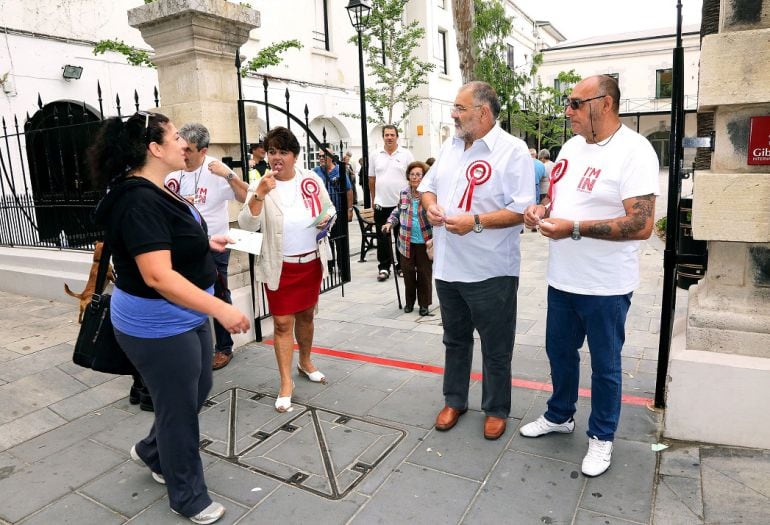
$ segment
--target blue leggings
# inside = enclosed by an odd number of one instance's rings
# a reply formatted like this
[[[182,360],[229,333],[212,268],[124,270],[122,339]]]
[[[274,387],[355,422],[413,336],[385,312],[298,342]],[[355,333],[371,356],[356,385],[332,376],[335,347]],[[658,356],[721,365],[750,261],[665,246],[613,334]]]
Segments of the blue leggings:
[[[185,516],[194,516],[206,508],[211,502],[204,479],[199,447],[199,427],[198,414],[212,387],[212,343],[208,319],[196,328],[175,336],[154,339],[134,337],[115,330],[117,340],[142,377],[153,399],[155,419],[147,437],[136,444],[136,450],[139,456],[152,471],[164,475],[171,509]]]

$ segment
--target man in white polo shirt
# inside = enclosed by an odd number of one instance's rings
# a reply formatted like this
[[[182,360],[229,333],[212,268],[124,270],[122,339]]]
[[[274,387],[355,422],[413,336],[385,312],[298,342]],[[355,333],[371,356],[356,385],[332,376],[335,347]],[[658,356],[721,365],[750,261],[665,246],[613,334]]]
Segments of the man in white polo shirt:
[[[185,150],[185,170],[175,171],[166,176],[165,183],[167,187],[193,203],[207,223],[209,235],[226,234],[229,229],[229,220],[227,206],[227,200],[237,200],[243,203],[248,189],[248,184],[242,180],[224,164],[207,154],[210,138],[209,131],[202,124],[190,123],[179,129],[179,134],[187,143]],[[214,319],[215,350],[212,365],[215,370],[225,366],[231,361],[233,341],[229,332]],[[211,252],[219,272],[215,286],[215,294],[232,305],[227,281],[230,250],[219,253]]]
[[[382,232],[382,227],[399,201],[400,191],[407,186],[406,177],[406,169],[410,163],[414,161],[413,155],[407,150],[398,146],[398,129],[393,125],[384,125],[383,130],[384,147],[371,157],[369,164],[370,168],[368,184],[374,209],[374,217],[377,234],[378,281],[384,281],[388,279],[392,262],[391,234]],[[393,229],[393,237],[397,236],[399,230]]]
[[[500,105],[496,92],[489,84],[476,81],[463,86],[456,97],[451,115],[455,122],[456,135],[443,145],[438,157],[418,188],[422,194],[422,203],[434,228],[434,277],[441,310],[445,349],[445,366],[443,390],[446,405],[436,417],[435,428],[442,431],[451,429],[468,407],[468,394],[474,347],[474,328],[480,335],[483,364],[482,409],[485,413],[484,435],[486,439],[498,439],[505,431],[511,405],[511,367],[517,304],[516,297],[520,264],[520,236],[524,210],[536,201],[533,164],[525,143],[503,131],[497,123]]]

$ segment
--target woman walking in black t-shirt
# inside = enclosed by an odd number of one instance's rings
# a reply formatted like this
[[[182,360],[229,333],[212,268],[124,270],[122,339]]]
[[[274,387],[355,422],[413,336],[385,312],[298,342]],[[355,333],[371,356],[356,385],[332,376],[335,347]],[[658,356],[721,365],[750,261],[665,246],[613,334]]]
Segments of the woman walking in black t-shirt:
[[[154,402],[155,420],[148,436],[131,448],[131,458],[148,466],[155,481],[167,484],[171,509],[197,523],[212,523],[224,515],[224,507],[210,498],[205,484],[199,450],[198,412],[206,399],[212,384],[212,341],[208,320],[210,314],[233,334],[249,330],[249,321],[238,309],[212,296],[217,271],[209,249],[221,251],[227,241],[224,236],[207,237],[206,223],[194,207],[164,187],[164,178],[170,171],[184,169],[183,150],[186,144],[168,118],[160,114],[139,112],[124,122],[119,118],[109,119],[103,126],[90,152],[92,173],[98,185],[108,186],[108,193],[96,209],[97,222],[105,225],[117,278],[111,304],[111,317],[118,342],[141,374]]]

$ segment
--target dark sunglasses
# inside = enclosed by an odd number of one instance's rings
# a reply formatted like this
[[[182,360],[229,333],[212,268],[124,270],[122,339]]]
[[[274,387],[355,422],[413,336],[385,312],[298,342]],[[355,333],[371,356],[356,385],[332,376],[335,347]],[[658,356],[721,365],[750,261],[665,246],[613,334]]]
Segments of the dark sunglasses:
[[[583,104],[591,101],[603,98],[608,95],[600,95],[586,99],[572,98],[564,97],[562,102],[564,107],[568,107],[575,111],[579,109]]]
[[[146,130],[149,126],[149,121],[150,117],[154,117],[156,115],[155,114],[151,112],[142,111],[138,111],[134,114],[145,118],[144,125],[144,126]]]

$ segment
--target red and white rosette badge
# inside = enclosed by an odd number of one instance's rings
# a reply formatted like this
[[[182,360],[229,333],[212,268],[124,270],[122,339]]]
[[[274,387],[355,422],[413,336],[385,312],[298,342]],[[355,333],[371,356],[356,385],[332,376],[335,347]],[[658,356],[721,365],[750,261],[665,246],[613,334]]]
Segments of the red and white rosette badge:
[[[311,212],[311,216],[316,217],[321,212],[320,189],[318,184],[314,179],[306,178],[301,183],[301,190],[304,203],[306,207],[310,209]]]
[[[180,185],[178,180],[171,177],[166,184],[167,188],[173,192],[174,193],[178,194],[180,190]]]
[[[566,173],[568,166],[568,162],[566,158],[563,158],[553,166],[549,179],[549,188],[547,194],[550,202],[551,210],[553,210],[553,208],[555,197],[556,183],[563,178]]]
[[[468,183],[457,208],[463,209],[468,213],[471,209],[472,200],[475,186],[483,184],[490,179],[492,172],[492,167],[486,160],[478,160],[471,163],[466,170],[466,176]]]

